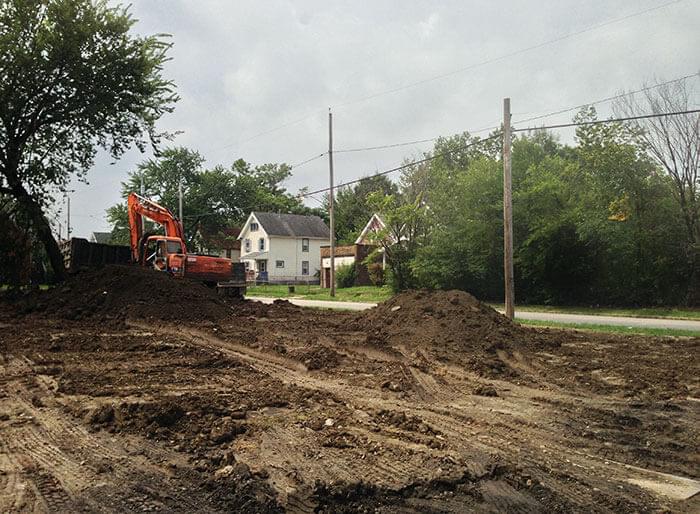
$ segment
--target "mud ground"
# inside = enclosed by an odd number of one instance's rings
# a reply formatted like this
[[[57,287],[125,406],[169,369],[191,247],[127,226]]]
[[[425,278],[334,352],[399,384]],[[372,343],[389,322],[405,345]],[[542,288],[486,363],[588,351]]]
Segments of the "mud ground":
[[[270,306],[248,302],[225,303],[205,288],[117,267],[78,276],[60,289],[0,301],[0,512],[449,512],[700,512],[699,495],[683,500],[700,475],[700,368],[698,339],[617,337],[519,327],[463,292],[410,292],[362,314],[301,309],[282,301]]]

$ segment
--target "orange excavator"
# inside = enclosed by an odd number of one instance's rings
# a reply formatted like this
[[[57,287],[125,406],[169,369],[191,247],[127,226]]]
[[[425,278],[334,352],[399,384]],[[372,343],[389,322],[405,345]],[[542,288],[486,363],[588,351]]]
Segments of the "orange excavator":
[[[176,278],[185,277],[201,281],[210,286],[216,286],[221,294],[232,296],[242,296],[245,292],[245,268],[243,263],[234,263],[230,259],[216,256],[192,254],[187,252],[182,223],[170,210],[149,199],[132,192],[128,198],[128,212],[130,228],[130,244],[132,261],[141,265],[151,267],[158,271],[165,272]],[[164,227],[165,235],[157,235],[143,232],[142,218],[150,219]]]

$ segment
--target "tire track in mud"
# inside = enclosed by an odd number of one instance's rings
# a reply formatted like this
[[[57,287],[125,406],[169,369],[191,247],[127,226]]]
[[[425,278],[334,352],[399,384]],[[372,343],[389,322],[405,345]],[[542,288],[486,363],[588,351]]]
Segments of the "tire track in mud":
[[[477,443],[465,433],[463,421],[454,418],[454,390],[447,386],[447,398],[436,397],[441,391],[433,377],[423,380],[434,395],[426,405],[415,404],[415,399],[381,398],[375,390],[348,385],[342,380],[326,377],[320,378],[309,374],[292,361],[292,367],[285,366],[291,361],[221,339],[192,328],[151,327],[146,325],[134,324],[140,328],[159,330],[172,336],[184,337],[192,343],[225,352],[244,361],[259,371],[287,383],[306,388],[325,391],[341,399],[354,408],[405,412],[409,411],[419,416],[445,434],[454,447],[445,451],[434,451],[427,447],[420,449],[428,458],[436,460],[450,455],[454,461],[465,461],[461,457],[468,456],[463,468],[471,476],[483,476],[494,461],[495,455],[503,454],[490,445]],[[426,480],[430,478],[420,466],[398,460],[394,461],[379,457],[374,463],[367,460],[359,460],[356,455],[346,456],[344,452],[324,449],[328,454],[324,460],[334,462],[332,469],[325,465],[306,464],[308,474],[328,480],[341,480],[353,483],[361,477],[374,483],[381,487],[400,488],[416,480]],[[317,446],[318,442],[307,444],[286,428],[283,433],[276,432],[268,435],[267,444],[276,448],[265,451],[260,461],[267,462],[271,455],[294,455]],[[369,439],[390,448],[394,447],[404,450],[408,447],[421,447],[416,443],[407,443],[388,433],[378,434],[359,430]]]
[[[171,478],[164,468],[143,458],[136,457],[102,434],[92,434],[62,411],[62,403],[57,407],[35,406],[31,400],[39,386],[27,377],[33,377],[32,361],[25,357],[10,357],[5,358],[0,371],[6,371],[6,395],[0,399],[0,411],[15,414],[9,422],[0,425],[0,512],[72,512],[87,509],[91,511],[139,510],[163,507],[158,491],[172,490]],[[200,493],[193,495],[177,494],[176,508],[185,511],[218,511],[207,507]],[[155,460],[172,461],[172,455],[154,445],[138,442]],[[193,484],[180,483],[190,487],[199,487]],[[59,400],[52,397],[52,404]]]
[[[447,456],[461,463],[470,476],[484,476],[484,471],[496,460],[513,463],[522,462],[523,452],[531,455],[527,460],[530,475],[540,486],[540,494],[558,498],[567,498],[580,507],[596,502],[605,506],[609,498],[618,497],[622,505],[629,498],[632,506],[635,495],[645,497],[649,505],[655,504],[655,498],[625,482],[630,473],[615,466],[603,465],[604,457],[597,457],[595,461],[571,451],[570,441],[558,434],[554,435],[548,416],[557,416],[555,410],[534,400],[538,396],[550,396],[571,404],[585,404],[611,398],[592,395],[588,398],[576,397],[554,385],[547,390],[529,388],[508,382],[491,381],[509,393],[507,398],[475,398],[469,392],[459,393],[465,383],[477,383],[484,380],[448,365],[443,368],[435,363],[437,375],[408,366],[418,387],[409,398],[387,397],[374,389],[346,384],[342,379],[311,374],[297,362],[225,340],[193,328],[155,327],[136,325],[186,339],[189,343],[225,352],[245,362],[258,371],[286,383],[309,389],[324,391],[343,401],[350,409],[410,412],[443,433],[448,443],[443,453],[433,452],[426,447],[422,452],[433,457]],[[359,476],[382,487],[393,488],[404,486],[420,477],[419,466],[381,459],[376,465],[367,461],[357,461],[357,455],[347,457],[340,451],[326,456],[333,461],[333,469],[307,465],[306,474],[330,480],[357,480]],[[502,496],[516,502],[507,506],[513,511],[518,504],[526,511],[532,506],[532,498],[526,493],[512,493],[509,486],[497,486],[491,493],[495,502]],[[281,445],[277,451],[291,455],[298,454],[304,448],[313,448],[314,443],[308,445],[295,440],[290,432],[279,437],[297,442]],[[406,443],[386,433],[371,434],[370,438],[388,447],[407,448]],[[592,493],[590,470],[593,466],[608,470],[607,476],[593,481],[598,492]],[[553,481],[546,469],[557,469],[562,479]],[[547,441],[548,452],[544,454],[534,441]],[[269,454],[263,452],[257,459],[251,454],[253,460],[264,463]],[[344,353],[351,351],[352,346],[343,346]],[[522,356],[515,356],[519,363],[526,362]],[[614,506],[600,510],[616,511]],[[527,371],[532,374],[535,370],[528,366]],[[446,384],[439,384],[435,376]]]

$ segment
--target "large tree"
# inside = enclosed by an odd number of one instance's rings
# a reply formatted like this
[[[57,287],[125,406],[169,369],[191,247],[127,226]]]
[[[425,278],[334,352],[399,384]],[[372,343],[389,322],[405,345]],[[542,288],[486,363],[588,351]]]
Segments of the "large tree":
[[[284,164],[266,164],[254,166],[241,159],[236,160],[230,167],[219,166],[209,169],[203,167],[204,159],[198,152],[181,147],[164,149],[158,158],[148,159],[139,164],[122,185],[122,196],[125,200],[131,192],[139,192],[143,180],[145,195],[177,214],[180,181],[182,182],[183,200],[183,223],[188,246],[200,250],[215,250],[208,246],[207,240],[212,238],[221,240],[227,227],[242,225],[252,210],[304,214],[317,212],[304,206],[300,200],[286,191],[284,183],[290,175],[290,167]],[[126,201],[108,208],[107,213],[108,219],[112,225],[112,240],[116,243],[128,244],[129,231]]]
[[[649,152],[671,179],[675,198],[681,212],[686,231],[686,255],[691,271],[688,301],[694,304],[700,304],[700,114],[693,113],[684,115],[648,118],[631,122],[632,126],[638,129],[639,135]],[[618,114],[629,116],[648,114],[657,114],[690,110],[697,104],[698,94],[689,80],[670,82],[656,82],[645,85],[644,90],[640,94],[622,96],[616,101],[615,110]]]
[[[129,33],[135,21],[124,7],[111,7],[105,1],[75,0],[0,0],[0,187],[2,192],[13,197],[29,219],[37,236],[44,246],[57,278],[63,278],[64,268],[60,252],[44,212],[54,192],[64,190],[72,175],[82,179],[93,164],[98,149],[105,149],[116,159],[134,143],[143,151],[149,140],[155,147],[164,135],[156,131],[155,124],[162,114],[170,112],[177,97],[172,83],[161,76],[169,45],[161,36],[141,37]]]

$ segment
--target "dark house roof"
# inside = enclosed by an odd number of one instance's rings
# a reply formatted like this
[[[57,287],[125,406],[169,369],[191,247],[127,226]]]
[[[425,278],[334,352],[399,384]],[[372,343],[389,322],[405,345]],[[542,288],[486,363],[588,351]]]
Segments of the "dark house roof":
[[[262,226],[268,235],[273,236],[295,237],[316,238],[328,239],[330,235],[329,229],[320,217],[290,214],[283,214],[260,212],[253,212],[253,214]]]
[[[217,234],[204,234],[203,238],[209,247],[221,250],[233,249],[234,250],[240,250],[241,245],[240,240],[237,239],[240,233],[240,228],[236,227],[230,227],[225,229]]]
[[[111,241],[111,233],[109,232],[93,232],[92,234],[92,238],[96,243],[109,244]]]

